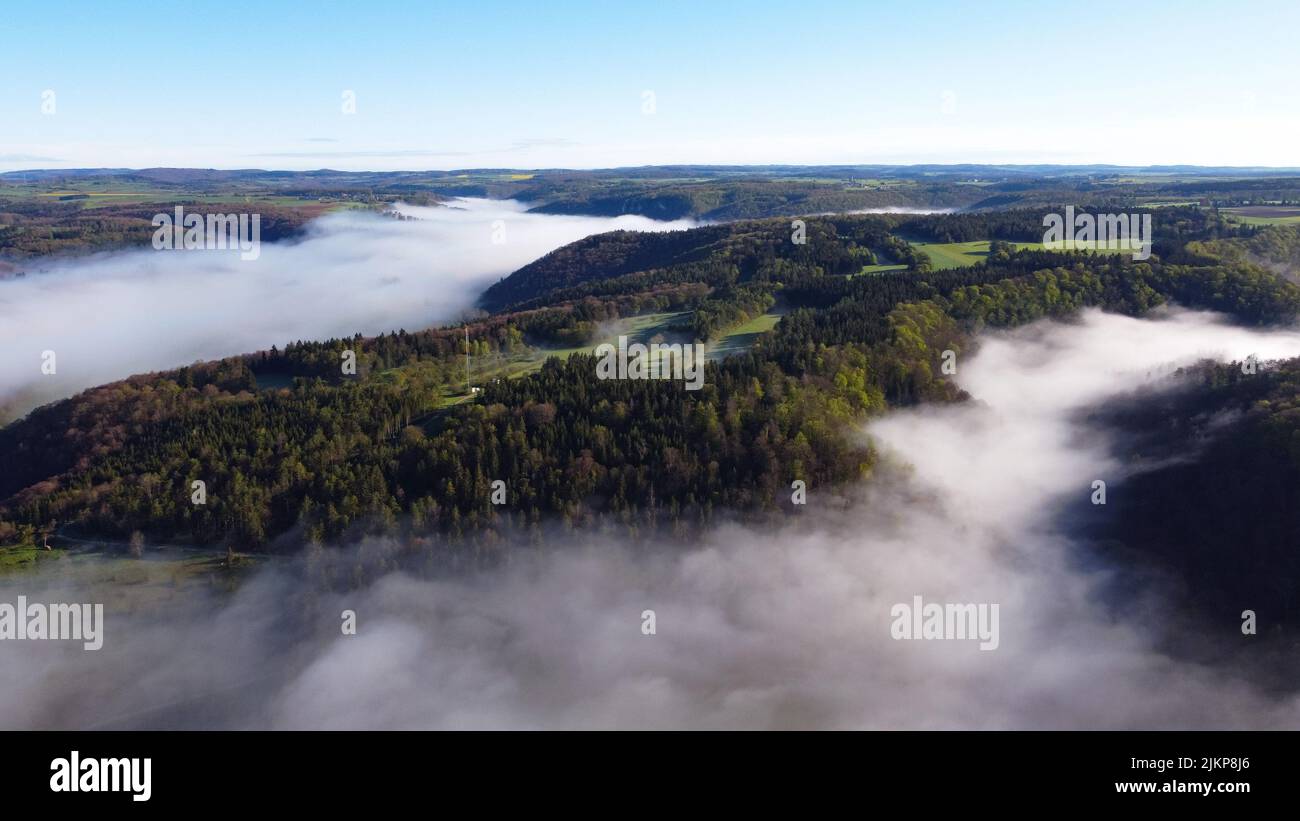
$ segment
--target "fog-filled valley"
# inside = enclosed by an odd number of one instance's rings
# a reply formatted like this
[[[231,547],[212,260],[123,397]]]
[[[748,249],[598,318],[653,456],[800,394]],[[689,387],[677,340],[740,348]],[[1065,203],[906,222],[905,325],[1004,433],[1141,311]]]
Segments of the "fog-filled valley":
[[[104,650],[13,643],[0,644],[3,726],[367,728],[639,727],[652,728],[1205,728],[1293,726],[1300,716],[1296,693],[1262,688],[1268,650],[1242,651],[1235,621],[1198,639],[1213,650],[1196,659],[1166,648],[1202,622],[1164,598],[1159,587],[1136,588],[1122,605],[1108,592],[1129,567],[1092,556],[1059,514],[1105,479],[1116,497],[1133,468],[1087,411],[1139,388],[1164,392],[1179,383],[1174,371],[1206,357],[1223,361],[1300,356],[1300,332],[1243,330],[1212,314],[1173,310],[1138,320],[1092,310],[1071,322],[1048,321],[979,336],[977,352],[962,358],[955,379],[973,398],[955,405],[893,410],[861,430],[886,455],[871,478],[843,487],[809,487],[807,504],[775,529],[718,521],[690,545],[648,544],[551,528],[540,547],[516,550],[498,567],[428,578],[395,571],[350,591],[321,583],[333,565],[379,564],[399,547],[371,537],[337,555],[301,555],[262,567],[230,593],[198,588],[144,605],[145,583],[109,599]],[[919,595],[928,600],[1000,604],[1000,640],[991,652],[972,642],[897,640],[891,637],[891,607]],[[2,586],[36,600],[101,600],[122,572],[54,565]],[[340,635],[340,613],[355,612],[357,635]],[[653,635],[641,630],[647,609],[656,615]]]
[[[589,235],[614,230],[670,230],[692,226],[694,221],[661,222],[638,216],[596,217],[533,214],[517,201],[464,198],[436,208],[398,203],[391,211],[408,219],[397,219],[369,211],[336,211],[309,222],[300,238],[262,244],[258,257],[245,260],[238,250],[202,250],[194,252],[118,251],[42,263],[24,278],[0,279],[0,343],[9,353],[0,365],[0,406],[10,417],[92,386],[136,374],[285,345],[289,342],[413,330],[453,321],[471,309],[484,287],[549,251]],[[45,350],[56,354],[56,372],[46,374],[41,367]]]
[[[729,172],[698,180],[607,172],[586,177],[491,173],[375,187],[332,173],[317,197],[251,172],[234,177],[286,220],[255,251],[140,249],[140,204],[119,248],[22,257],[22,272],[0,280],[7,357],[0,369],[0,636],[49,632],[13,602],[84,602],[103,609],[94,641],[0,641],[0,727],[84,729],[285,728],[1205,729],[1297,726],[1293,534],[1300,526],[1300,327],[1300,229],[1248,220],[1241,208],[1159,202],[1187,183],[1078,182],[1080,218],[1105,226],[1116,190],[1133,199],[1133,246],[1057,247],[1045,241],[1065,182],[988,170],[992,183],[951,171],[935,183],[902,174],[875,187],[837,169],[812,182]],[[25,213],[80,220],[64,240],[99,244],[78,209],[36,201]],[[1298,186],[1292,179],[1242,180],[1206,174],[1235,197]],[[905,204],[989,186],[988,208]],[[869,195],[890,203],[807,215],[799,209]],[[234,183],[199,175],[180,184],[212,198]],[[719,210],[762,218],[696,221]],[[475,197],[507,188],[530,200]],[[659,222],[640,213],[693,215]]]

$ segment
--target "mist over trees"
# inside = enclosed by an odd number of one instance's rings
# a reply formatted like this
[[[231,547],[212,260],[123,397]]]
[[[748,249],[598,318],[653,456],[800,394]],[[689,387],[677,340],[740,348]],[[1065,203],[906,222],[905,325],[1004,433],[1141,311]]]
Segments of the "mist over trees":
[[[138,530],[155,542],[180,541],[261,550],[382,533],[444,545],[497,543],[504,532],[528,532],[553,519],[574,527],[612,527],[630,534],[681,533],[708,523],[723,509],[762,517],[786,507],[792,479],[830,487],[870,473],[877,456],[847,433],[851,423],[899,406],[964,398],[940,370],[942,352],[967,350],[983,327],[1011,327],[1093,306],[1138,317],[1167,302],[1222,311],[1249,325],[1288,321],[1300,307],[1300,289],[1244,258],[1213,255],[1225,227],[1215,219],[1178,211],[1171,216],[1186,236],[1202,236],[1176,261],[999,248],[989,262],[964,268],[855,275],[880,250],[897,257],[900,229],[937,236],[968,236],[983,219],[986,233],[1021,234],[1033,220],[1025,214],[906,217],[873,215],[808,219],[805,244],[792,243],[789,220],[750,222],[655,234],[616,232],[592,237],[545,256],[487,291],[486,302],[513,306],[469,325],[477,354],[488,356],[524,350],[535,344],[589,342],[602,322],[650,310],[689,309],[695,334],[704,339],[783,300],[790,312],[748,351],[707,366],[704,391],[692,392],[673,382],[596,379],[593,359],[580,354],[549,362],[534,374],[489,382],[470,402],[447,404],[443,399],[462,378],[463,327],[308,342],[114,383],[40,409],[0,431],[0,453],[11,468],[0,477],[4,521],[36,527],[57,520],[69,531],[123,538]],[[188,487],[195,478],[208,483],[207,503],[191,504]],[[356,350],[358,373],[347,377],[338,366],[344,350]],[[504,481],[510,504],[492,504],[492,482]]]

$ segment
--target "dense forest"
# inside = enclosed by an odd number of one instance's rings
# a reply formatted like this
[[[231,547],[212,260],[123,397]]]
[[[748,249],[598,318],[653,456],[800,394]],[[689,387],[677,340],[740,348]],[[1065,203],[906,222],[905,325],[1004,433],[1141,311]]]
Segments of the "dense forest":
[[[1147,391],[1095,413],[1096,420],[1125,433],[1123,452],[1135,473],[1110,493],[1107,505],[1082,518],[1100,550],[1142,563],[1177,581],[1176,593],[1224,623],[1234,623],[1244,609],[1256,610],[1273,622],[1300,624],[1300,461],[1300,359],[1273,363],[1204,363],[1171,376],[1172,388],[1158,392]]]
[[[290,209],[259,202],[255,208],[235,203],[217,204],[186,200],[100,205],[88,209],[85,197],[69,196],[61,199],[21,199],[0,198],[0,258],[17,260],[63,254],[76,254],[123,247],[148,247],[157,229],[151,220],[158,213],[172,214],[177,205],[194,214],[255,212],[260,215],[260,239],[270,242],[296,236],[308,221],[322,213],[323,209],[318,203]]]
[[[548,196],[546,202],[533,208],[536,213],[604,215],[635,214],[658,219],[694,218],[712,221],[754,219],[780,214],[800,215],[895,207],[900,208],[942,209],[966,206],[980,198],[984,192],[973,185],[930,183],[923,185],[837,185],[814,181],[762,181],[719,182],[715,181],[693,181],[667,184],[647,189],[644,185],[634,182],[559,192],[559,196],[549,196],[547,190],[524,190],[520,197],[527,200]]]

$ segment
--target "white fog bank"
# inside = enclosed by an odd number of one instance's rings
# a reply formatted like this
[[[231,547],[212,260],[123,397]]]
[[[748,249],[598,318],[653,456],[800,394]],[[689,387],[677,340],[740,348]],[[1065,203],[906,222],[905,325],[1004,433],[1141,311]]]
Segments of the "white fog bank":
[[[0,407],[17,404],[16,411],[129,375],[257,350],[294,341],[419,329],[455,320],[491,283],[556,248],[592,234],[613,230],[664,230],[693,227],[692,221],[662,222],[630,215],[615,218],[529,214],[522,202],[462,198],[445,207],[399,206],[399,211],[419,219],[401,221],[371,213],[339,212],[309,222],[304,239],[290,242],[263,242],[257,259],[243,260],[238,251],[128,251],[48,263],[37,273],[0,282],[0,345],[7,353],[0,361]],[[55,374],[41,372],[44,351],[55,352]]]

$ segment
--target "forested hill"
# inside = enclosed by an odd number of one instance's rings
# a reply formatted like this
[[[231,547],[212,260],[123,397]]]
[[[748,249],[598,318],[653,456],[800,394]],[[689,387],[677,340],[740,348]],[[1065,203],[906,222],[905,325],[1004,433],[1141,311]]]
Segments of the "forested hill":
[[[801,180],[729,180],[668,182],[650,188],[640,180],[602,186],[539,186],[521,191],[520,198],[544,200],[530,210],[537,213],[611,216],[634,214],[664,220],[691,218],[712,221],[751,219],[782,215],[804,215],[887,208],[937,210],[954,209],[969,206],[986,198],[989,192],[983,187],[963,182],[913,181],[906,184],[883,185],[847,180],[840,182]]]
[[[889,234],[892,227],[914,221],[880,214],[799,219],[803,241],[794,241],[794,220],[782,218],[748,221],[667,232],[613,232],[590,237],[559,249],[522,268],[487,289],[480,303],[491,310],[539,305],[586,296],[633,292],[659,285],[699,282],[717,286],[755,281],[776,282],[803,275],[848,275],[876,262],[880,253],[913,262],[908,244]]]
[[[1105,506],[1091,509],[1085,518],[1100,550],[1147,563],[1179,581],[1177,593],[1224,623],[1235,623],[1244,608],[1255,610],[1271,623],[1300,624],[1300,416],[1300,359],[1274,363],[1203,363],[1170,377],[1176,387],[1153,395],[1147,392],[1097,412],[1097,420],[1126,434],[1123,456],[1132,463],[1154,465],[1126,480]]]
[[[921,274],[936,266],[915,243],[960,243],[990,240],[1037,244],[1042,240],[1044,214],[1062,211],[1059,207],[962,214],[910,215],[838,215],[812,218],[751,220],[666,232],[613,232],[592,236],[556,250],[514,272],[486,290],[479,303],[491,311],[534,307],[591,296],[633,293],[652,288],[699,281],[712,287],[759,282],[786,286],[806,276],[852,276],[878,263],[894,263]],[[1257,229],[1232,226],[1212,211],[1195,208],[1160,208],[1156,252],[1165,255],[1179,253],[1190,238],[1214,242],[1221,238],[1248,237]],[[1224,247],[1210,253],[1225,253]]]
[[[712,226],[693,230],[661,232],[616,231],[592,236],[562,247],[525,266],[489,288],[481,300],[485,307],[497,309],[597,279],[607,279],[641,271],[709,258],[712,247],[733,235],[738,228],[731,226]]]
[[[464,393],[463,327],[301,343],[217,362],[124,380],[36,410],[0,431],[0,543],[44,528],[121,540],[138,529],[147,540],[277,551],[383,532],[400,542],[416,565],[461,557],[488,561],[510,545],[530,543],[552,525],[681,538],[722,515],[763,517],[788,508],[791,480],[824,490],[872,472],[876,457],[854,432],[864,418],[897,406],[963,398],[939,368],[942,352],[967,350],[977,329],[1068,316],[1088,305],[1139,316],[1168,301],[1223,311],[1251,324],[1291,321],[1300,307],[1300,289],[1250,260],[1215,252],[1214,242],[1249,243],[1255,233],[1225,227],[1212,212],[1174,208],[1166,216],[1189,245],[1139,263],[1128,256],[997,249],[983,263],[932,271],[918,255],[906,268],[861,272],[878,253],[903,254],[909,246],[893,232],[976,231],[975,224],[876,216],[809,218],[805,244],[792,243],[788,220],[710,226],[676,234],[611,234],[585,240],[535,265],[569,272],[558,289],[545,289],[533,273],[512,297],[528,297],[526,308],[501,311],[468,327],[476,362],[493,375],[473,394]],[[777,327],[743,352],[707,366],[702,390],[688,391],[680,381],[598,379],[593,358],[580,353],[533,368],[514,366],[544,353],[547,339],[577,346],[600,324],[652,311],[688,312],[697,339],[753,316],[776,298],[789,310]],[[985,231],[1006,231],[1016,218],[989,215]],[[357,354],[356,374],[340,372],[339,361],[348,350]],[[206,483],[205,503],[193,503],[194,481]],[[508,493],[502,503],[492,502],[496,482]]]

